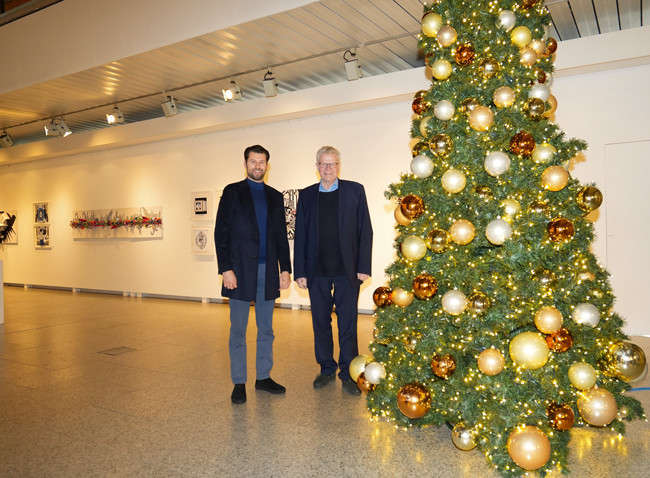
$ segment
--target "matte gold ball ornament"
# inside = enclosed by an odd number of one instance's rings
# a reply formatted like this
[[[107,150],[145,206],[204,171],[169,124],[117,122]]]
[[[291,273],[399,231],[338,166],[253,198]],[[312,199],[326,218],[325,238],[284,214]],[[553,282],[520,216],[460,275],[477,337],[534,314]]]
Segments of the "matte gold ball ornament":
[[[432,38],[436,37],[437,34],[443,23],[442,16],[434,12],[430,12],[423,16],[422,23],[422,32],[427,36]]]
[[[450,239],[449,235],[446,231],[439,229],[433,229],[428,233],[426,241],[428,248],[432,251],[436,253],[442,253],[449,249],[450,243]]]
[[[452,376],[456,369],[456,362],[452,355],[448,354],[442,355],[434,354],[431,361],[431,369],[434,375],[438,377],[443,379],[447,379]]]
[[[413,291],[414,295],[420,299],[425,300],[430,298],[434,296],[437,292],[438,288],[438,284],[436,279],[424,271],[414,278],[413,283]]]
[[[587,390],[592,388],[596,384],[597,378],[597,372],[590,364],[583,362],[575,362],[569,367],[568,374],[569,380],[574,387],[580,390]]]
[[[550,458],[551,452],[551,446],[548,438],[544,432],[535,426],[527,425],[523,425],[516,428],[510,433],[507,443],[507,448],[511,459],[520,467],[528,471],[536,470],[544,466]]]
[[[445,191],[451,194],[455,194],[461,192],[465,188],[466,182],[466,176],[462,171],[452,168],[444,173],[441,179],[442,186]]]
[[[445,80],[450,77],[453,71],[452,66],[450,62],[444,59],[438,59],[432,64],[431,69],[433,77],[440,81]]]
[[[520,212],[521,208],[520,204],[515,200],[511,198],[505,198],[501,203],[501,205],[504,210],[504,215],[507,220],[511,220]]]
[[[603,388],[593,388],[583,392],[577,402],[577,407],[580,414],[585,421],[591,425],[596,426],[607,426],[616,418],[618,411],[618,406],[616,401],[612,394],[607,390]]]
[[[462,44],[455,50],[454,58],[457,64],[461,66],[469,66],[473,61],[475,57],[475,51],[472,45],[468,44]]]
[[[534,150],[536,146],[535,140],[531,134],[523,130],[522,129],[511,138],[510,145],[510,150],[515,154],[526,157],[530,156]]]
[[[545,116],[546,109],[546,105],[544,101],[538,98],[529,99],[526,105],[529,115],[534,119],[540,119]]]
[[[537,40],[532,40],[528,45],[529,48],[531,48],[540,56],[545,52],[546,48],[546,44],[543,40],[535,39]]]
[[[366,355],[359,355],[353,359],[350,363],[349,368],[349,373],[352,380],[356,382],[360,374],[364,372],[366,365],[373,362],[373,357]]]
[[[517,47],[522,48],[526,46],[531,42],[532,38],[531,33],[529,28],[525,26],[520,26],[513,29],[510,34],[511,42],[517,46]]]
[[[559,431],[566,431],[571,429],[575,420],[575,416],[573,410],[569,405],[563,404],[558,404],[557,402],[553,402],[546,408],[546,413],[551,427]]]
[[[441,157],[445,157],[450,153],[453,148],[453,143],[449,135],[442,133],[441,134],[437,134],[432,137],[429,143],[429,148],[431,152],[436,156]]]
[[[373,300],[376,306],[382,308],[392,304],[393,303],[392,296],[392,292],[390,288],[385,286],[381,286],[376,289],[373,294]]]
[[[501,86],[494,91],[493,96],[493,101],[496,106],[500,108],[504,108],[512,105],[515,101],[516,95],[513,89],[507,86]]]
[[[494,77],[498,72],[500,67],[498,62],[493,59],[485,59],[480,62],[478,66],[479,73],[484,79],[488,79]]]
[[[395,210],[394,215],[394,217],[397,223],[403,226],[408,226],[412,221],[404,216],[401,210],[401,207],[398,205]]]
[[[563,327],[556,332],[546,336],[546,341],[549,348],[552,352],[557,353],[563,353],[567,351],[572,347],[573,343],[573,336],[569,330]]]
[[[392,295],[392,299],[394,304],[402,308],[407,307],[413,302],[414,298],[414,293],[410,292],[398,287],[393,290]]]
[[[477,444],[478,434],[475,428],[468,428],[464,423],[460,423],[455,425],[452,431],[452,441],[457,448],[463,451],[469,451],[475,448]]]
[[[416,195],[410,194],[401,199],[400,208],[403,215],[408,219],[412,220],[417,218],[423,214],[425,210],[424,202],[421,197]]]
[[[463,219],[457,219],[451,226],[449,232],[451,238],[456,244],[463,245],[469,244],[473,240],[475,236],[475,230],[474,226],[470,221]]]
[[[429,410],[431,406],[431,395],[428,389],[423,385],[417,382],[412,382],[401,387],[397,395],[397,402],[399,410],[408,418],[415,419],[423,417]]]
[[[539,331],[545,334],[552,334],[560,330],[563,324],[563,318],[561,312],[556,308],[552,306],[546,306],[541,308],[536,312],[534,320],[535,325]]]
[[[489,307],[490,303],[489,298],[485,295],[479,292],[474,292],[468,299],[468,311],[473,314],[478,315],[484,315],[487,311]]]
[[[569,220],[565,218],[554,218],[548,223],[547,228],[549,236],[552,241],[557,243],[569,241],[573,237],[575,233],[575,229],[573,223]]]
[[[522,332],[514,337],[510,342],[509,348],[510,356],[517,366],[530,370],[536,370],[544,366],[548,360],[549,354],[549,350],[545,339],[539,333],[533,332]]]
[[[477,106],[470,112],[468,117],[468,121],[471,127],[475,130],[481,132],[486,131],[493,125],[494,121],[494,115],[492,111],[489,107],[481,106]]]
[[[530,67],[534,65],[538,59],[538,55],[536,51],[532,48],[528,47],[525,47],[520,50],[520,61],[522,65]]]
[[[599,189],[593,186],[586,186],[579,191],[577,195],[577,203],[580,208],[584,211],[588,213],[593,211],[599,208],[602,203],[603,199],[603,195]]]
[[[457,39],[457,33],[455,29],[449,25],[445,25],[439,29],[436,38],[441,47],[448,47],[455,43]]]
[[[370,392],[374,391],[377,387],[377,385],[375,384],[370,383],[365,377],[365,372],[362,372],[357,379],[357,385],[360,391],[363,392]]]
[[[569,175],[566,169],[561,166],[550,166],[543,171],[541,178],[541,184],[543,188],[555,192],[562,190],[568,183]]]
[[[484,374],[490,376],[494,376],[499,374],[505,369],[505,358],[499,350],[493,348],[489,348],[482,351],[478,356],[477,363],[480,371]]]
[[[401,252],[403,256],[407,259],[412,261],[416,261],[422,259],[426,255],[427,249],[426,243],[420,236],[413,235],[406,238],[401,245]]]

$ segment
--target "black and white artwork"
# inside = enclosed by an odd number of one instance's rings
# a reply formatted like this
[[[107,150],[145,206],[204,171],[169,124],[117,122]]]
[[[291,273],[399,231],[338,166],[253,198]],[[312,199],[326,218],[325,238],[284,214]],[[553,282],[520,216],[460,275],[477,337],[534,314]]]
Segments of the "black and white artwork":
[[[16,222],[17,218],[17,211],[0,211],[0,244],[17,244],[17,226]]]
[[[191,243],[191,253],[198,255],[213,255],[213,244],[214,240],[212,234],[212,226],[192,226]]]
[[[40,225],[35,227],[35,247],[38,249],[47,249],[51,248],[50,239],[50,225]]]
[[[297,207],[299,193],[299,189],[292,189],[283,191],[285,215],[285,219],[287,227],[287,234],[290,241],[294,239],[295,235],[295,227]]]
[[[214,191],[204,191],[202,192],[197,192],[191,193],[191,220],[198,220],[202,221],[209,220],[213,221],[215,217],[214,200]]]
[[[34,203],[34,224],[46,224],[50,223],[49,216],[49,203],[45,202],[38,203]]]

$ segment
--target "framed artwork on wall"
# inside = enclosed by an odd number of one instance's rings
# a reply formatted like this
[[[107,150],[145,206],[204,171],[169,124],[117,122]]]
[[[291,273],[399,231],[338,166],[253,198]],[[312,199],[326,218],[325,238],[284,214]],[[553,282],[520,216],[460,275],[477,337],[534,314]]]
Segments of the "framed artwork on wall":
[[[34,227],[35,237],[35,249],[51,249],[50,234],[50,225],[38,225]]]
[[[34,203],[34,212],[33,210],[34,222],[36,224],[50,224],[49,215],[49,208],[50,210],[49,202],[40,202],[38,203]]]
[[[192,220],[208,220],[213,221],[215,217],[214,200],[214,191],[204,191],[202,192],[195,192],[191,193],[191,214],[190,216]]]
[[[14,245],[18,244],[17,233],[17,211],[0,211],[0,244],[10,244]]]
[[[213,226],[195,226],[191,228],[191,253],[197,255],[214,255],[214,249]]]

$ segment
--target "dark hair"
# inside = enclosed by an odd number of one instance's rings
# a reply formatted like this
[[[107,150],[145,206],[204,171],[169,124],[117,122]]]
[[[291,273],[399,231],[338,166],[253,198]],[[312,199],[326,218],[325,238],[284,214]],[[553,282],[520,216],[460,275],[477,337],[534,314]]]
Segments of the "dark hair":
[[[265,148],[260,145],[254,145],[246,148],[244,152],[245,161],[247,161],[250,153],[264,154],[266,156],[266,160],[270,162],[270,153]]]

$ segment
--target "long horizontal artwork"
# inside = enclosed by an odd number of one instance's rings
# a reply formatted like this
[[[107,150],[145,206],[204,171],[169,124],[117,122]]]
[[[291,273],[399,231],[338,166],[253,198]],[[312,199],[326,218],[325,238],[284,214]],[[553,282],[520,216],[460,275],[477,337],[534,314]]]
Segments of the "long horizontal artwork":
[[[88,210],[75,211],[70,225],[74,239],[152,238],[163,238],[162,206],[155,207],[143,207],[112,209]]]

